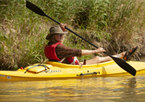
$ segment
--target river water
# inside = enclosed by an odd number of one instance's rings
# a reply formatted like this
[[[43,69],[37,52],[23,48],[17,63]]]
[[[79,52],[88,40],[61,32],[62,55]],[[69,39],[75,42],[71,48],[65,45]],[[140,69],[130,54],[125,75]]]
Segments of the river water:
[[[144,102],[145,100],[145,74],[141,74],[134,77],[135,76],[128,75],[116,77],[100,77],[84,79],[76,79],[60,80],[40,81],[32,81],[12,82],[0,82],[0,102],[6,102],[4,101],[11,102],[61,102]],[[145,61],[145,57],[141,60]]]

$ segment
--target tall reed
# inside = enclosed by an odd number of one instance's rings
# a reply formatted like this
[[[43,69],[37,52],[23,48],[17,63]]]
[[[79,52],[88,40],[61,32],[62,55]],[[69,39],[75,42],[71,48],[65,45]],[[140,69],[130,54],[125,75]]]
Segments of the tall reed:
[[[70,28],[88,40],[92,42],[98,46],[104,47],[106,51],[112,54],[118,53],[122,51],[130,49],[133,46],[138,45],[140,49],[138,53],[144,54],[144,48],[145,40],[144,42],[145,26],[145,1],[143,0],[83,0],[41,0],[28,0],[35,4],[45,11],[45,13],[62,23],[66,23],[69,28]],[[49,32],[50,27],[56,24],[50,20],[44,17],[42,17],[34,13],[25,7],[25,0],[0,0],[0,41],[1,39],[0,46],[0,69],[16,69],[22,66],[24,67],[28,65],[33,63],[42,62],[46,59],[43,52],[43,48],[47,42],[45,37]],[[65,44],[71,47],[77,48],[88,49],[94,49],[94,48],[74,35],[70,33],[65,37]],[[88,59],[94,56],[92,55],[83,57],[79,60]]]

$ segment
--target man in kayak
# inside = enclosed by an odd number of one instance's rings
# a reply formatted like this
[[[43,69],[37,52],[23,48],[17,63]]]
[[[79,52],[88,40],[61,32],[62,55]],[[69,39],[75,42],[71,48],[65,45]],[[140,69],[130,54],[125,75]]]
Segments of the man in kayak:
[[[87,55],[98,53],[104,52],[106,51],[102,48],[101,47],[95,50],[88,50],[76,49],[68,47],[64,45],[63,46],[63,42],[64,34],[68,34],[67,33],[65,28],[66,24],[60,24],[60,26],[55,26],[50,28],[50,32],[47,36],[46,39],[50,41],[48,43],[45,47],[44,52],[45,52],[45,56],[50,60],[48,61],[56,61],[68,64],[78,65],[81,64],[77,58],[78,57],[82,57],[80,56]],[[104,57],[95,56],[95,57],[86,61],[85,64],[95,64],[105,62],[112,60],[112,58],[108,56]],[[119,53],[121,54],[113,55],[115,57],[122,58],[127,61],[127,60],[131,59],[130,58],[137,49],[139,47],[134,47],[136,48],[132,48],[130,51]],[[74,56],[78,56],[76,57]]]

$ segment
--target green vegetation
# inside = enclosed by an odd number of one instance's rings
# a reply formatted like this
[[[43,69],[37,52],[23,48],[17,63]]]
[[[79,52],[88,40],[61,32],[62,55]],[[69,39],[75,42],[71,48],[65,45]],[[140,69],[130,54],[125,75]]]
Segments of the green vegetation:
[[[145,30],[145,0],[70,0],[28,0],[35,4],[43,10],[50,16],[60,22],[66,23],[68,27],[91,42],[98,46],[102,47],[111,54],[119,53],[119,52],[127,50],[134,46],[138,45],[140,49],[139,49],[137,54],[134,56],[138,57],[140,55],[145,55],[144,50],[144,46],[145,42],[144,38]],[[45,45],[47,42],[45,38],[48,33],[51,26],[56,25],[56,23],[45,17],[40,16],[27,9],[25,4],[25,0],[0,0],[0,41],[1,39],[0,46],[0,69],[16,69],[22,66],[24,67],[28,65],[46,60],[43,50]],[[81,39],[70,33],[66,37],[64,43],[69,46],[74,48],[89,49],[95,49]],[[91,58],[93,55],[89,56],[81,57],[80,60],[87,59]]]

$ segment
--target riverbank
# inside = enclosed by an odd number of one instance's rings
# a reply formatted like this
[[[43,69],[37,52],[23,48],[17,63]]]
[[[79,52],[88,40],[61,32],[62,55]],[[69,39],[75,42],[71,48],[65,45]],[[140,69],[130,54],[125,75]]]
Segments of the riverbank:
[[[134,56],[137,60],[141,56],[145,55],[145,47],[144,49],[145,41],[145,1],[131,0],[125,1],[127,0],[95,0],[97,1],[91,0],[86,1],[80,0],[73,0],[70,2],[66,0],[57,1],[51,0],[43,0],[43,2],[39,0],[28,0],[35,4],[45,11],[45,13],[60,22],[66,23],[69,28],[85,38],[86,39],[93,43],[97,46],[103,47],[107,52],[111,54],[115,54],[130,49],[134,46],[140,46],[137,52]],[[1,39],[0,46],[0,69],[12,69],[14,70],[22,66],[25,67],[25,66],[39,62],[43,62],[46,59],[43,52],[44,47],[47,42],[45,38],[48,33],[51,26],[56,25],[55,23],[47,18],[38,15],[27,9],[25,4],[25,0],[11,0],[13,1],[6,0],[2,0],[0,3],[1,8],[0,9],[0,13],[3,15],[0,15],[0,41]],[[94,48],[74,35],[70,33],[65,37],[64,43],[68,46],[75,48],[88,49],[94,49]],[[90,55],[92,56],[87,56],[79,58],[79,60],[88,59],[93,57],[95,55]],[[102,53],[100,56],[104,56]]]

